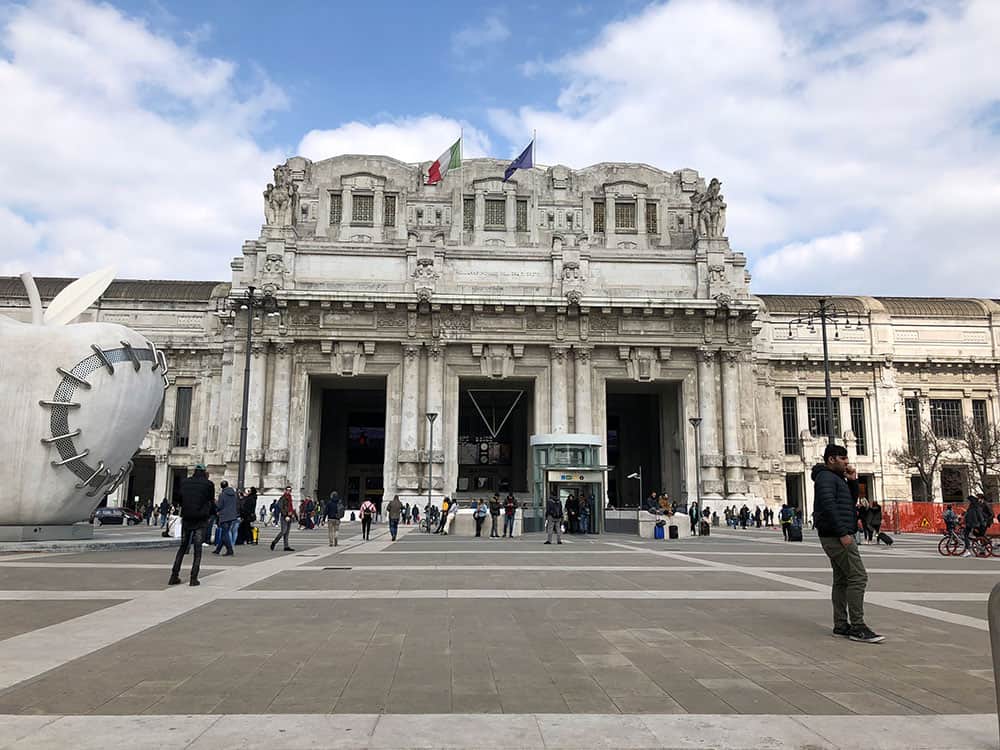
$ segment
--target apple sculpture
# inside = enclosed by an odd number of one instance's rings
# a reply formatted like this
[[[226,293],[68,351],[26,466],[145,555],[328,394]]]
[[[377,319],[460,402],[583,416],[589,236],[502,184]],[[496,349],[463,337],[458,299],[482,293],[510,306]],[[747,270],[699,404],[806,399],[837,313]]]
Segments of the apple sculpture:
[[[125,326],[103,322],[69,323],[99,298],[114,278],[114,269],[102,269],[71,283],[43,310],[37,289],[30,273],[21,276],[30,300],[32,319],[28,324],[0,314],[0,403],[5,417],[0,437],[0,526],[67,525],[86,519],[101,500],[129,476],[132,456],[149,430],[168,385],[164,355],[150,341]]]

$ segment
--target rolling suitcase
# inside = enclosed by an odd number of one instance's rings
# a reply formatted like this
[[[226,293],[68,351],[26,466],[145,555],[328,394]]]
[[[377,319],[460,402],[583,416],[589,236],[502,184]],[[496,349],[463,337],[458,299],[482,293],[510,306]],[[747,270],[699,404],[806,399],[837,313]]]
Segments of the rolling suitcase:
[[[709,522],[705,521],[700,521],[700,536],[706,536],[710,535],[710,526]]]
[[[251,539],[251,543],[255,545],[259,544],[259,539],[260,529],[256,527],[252,527]]]
[[[894,539],[890,536],[884,532],[880,532],[877,537],[880,542],[889,546],[890,546],[894,543]]]
[[[788,532],[789,542],[802,542],[803,540],[802,530],[801,527],[792,524],[789,528]]]

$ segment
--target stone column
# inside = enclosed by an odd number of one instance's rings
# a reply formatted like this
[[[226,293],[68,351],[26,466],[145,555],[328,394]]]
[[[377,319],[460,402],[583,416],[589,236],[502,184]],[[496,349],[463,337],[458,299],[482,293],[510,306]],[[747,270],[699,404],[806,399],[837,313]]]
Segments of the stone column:
[[[701,499],[720,500],[724,489],[719,470],[722,465],[722,458],[719,454],[717,427],[718,420],[715,369],[718,351],[709,349],[698,349],[698,395],[699,415],[702,420],[699,428],[702,469]]]
[[[564,346],[551,346],[550,351],[551,366],[550,371],[550,432],[555,433],[566,433],[568,429],[566,362],[568,347]]]
[[[336,235],[341,241],[345,241],[349,238],[349,234],[352,214],[352,189],[346,186],[342,188],[341,222]]]
[[[287,483],[287,475],[289,448],[289,423],[291,392],[291,367],[290,344],[280,342],[275,348],[274,376],[272,385],[271,418],[267,459],[270,463],[268,472],[270,485],[275,489],[278,485]]]
[[[505,224],[506,236],[505,240],[510,247],[516,244],[516,194],[509,189],[505,191]]]
[[[739,351],[724,351],[722,359],[722,379],[723,443],[727,500],[743,500],[746,489],[743,479],[741,440],[739,372]]]
[[[638,245],[641,248],[646,246],[646,212],[647,208],[646,201],[646,195],[642,193],[637,195],[636,200],[636,228],[639,239]]]
[[[416,453],[418,446],[418,426],[420,346],[413,344],[403,344],[402,349],[403,358],[402,391],[402,397],[400,407],[400,423],[399,456],[400,462],[411,462],[416,460]]]
[[[474,244],[481,245],[483,241],[483,236],[485,224],[485,192],[481,189],[477,189],[475,195],[474,232]]]
[[[247,425],[247,464],[262,462],[263,458],[263,433],[266,390],[267,344],[254,342],[252,348]],[[248,468],[246,480],[248,487],[257,483],[250,479],[255,473]],[[256,473],[259,478],[261,471],[261,467],[257,466]]]
[[[604,206],[605,212],[605,229],[606,247],[613,247],[614,243],[616,230],[614,212],[615,199],[613,194],[606,194]]]
[[[444,346],[434,344],[428,346],[425,400],[425,409],[421,416],[425,433],[424,445],[428,461],[433,463],[432,479],[435,486],[443,486],[443,460],[439,461],[435,458],[444,455],[443,447],[446,439],[444,413]],[[425,415],[431,412],[438,414],[433,427],[433,446],[431,442],[431,427]],[[426,472],[426,463],[423,470]]]
[[[591,434],[593,430],[592,402],[591,347],[574,347],[575,365],[575,433]]]
[[[169,470],[168,457],[166,453],[156,453],[155,458],[154,491],[153,503],[158,504],[165,496],[169,502],[173,502],[169,485]]]

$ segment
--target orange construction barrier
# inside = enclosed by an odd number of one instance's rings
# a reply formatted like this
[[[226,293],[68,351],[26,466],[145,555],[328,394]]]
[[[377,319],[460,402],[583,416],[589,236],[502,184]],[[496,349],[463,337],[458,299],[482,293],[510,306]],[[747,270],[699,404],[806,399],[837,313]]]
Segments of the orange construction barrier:
[[[945,531],[943,516],[947,503],[937,502],[886,501],[882,504],[883,516],[882,529],[898,533],[928,533],[939,534]],[[952,510],[960,517],[964,516],[967,503],[951,503]],[[996,531],[995,525],[990,531]]]

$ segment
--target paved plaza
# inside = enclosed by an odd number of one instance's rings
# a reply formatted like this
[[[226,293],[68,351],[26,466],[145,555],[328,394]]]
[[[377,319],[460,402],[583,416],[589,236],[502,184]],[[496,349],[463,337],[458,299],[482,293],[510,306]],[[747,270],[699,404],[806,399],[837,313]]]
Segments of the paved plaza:
[[[408,529],[392,544],[382,526],[363,544],[357,524],[346,523],[339,548],[328,548],[325,529],[292,533],[293,553],[269,552],[270,529],[257,547],[238,547],[234,558],[205,554],[201,587],[166,586],[173,548],[0,554],[0,748],[363,748],[513,747],[706,748],[996,748],[998,732],[986,613],[986,598],[1000,571],[1000,560],[941,558],[930,536],[902,535],[893,548],[863,547],[871,578],[866,615],[886,643],[862,645],[830,635],[829,568],[816,539],[787,545],[776,530],[716,531],[710,538],[641,542],[630,536],[566,537],[564,545],[543,546],[539,534],[500,540],[430,536]],[[143,536],[143,528],[116,534]]]

